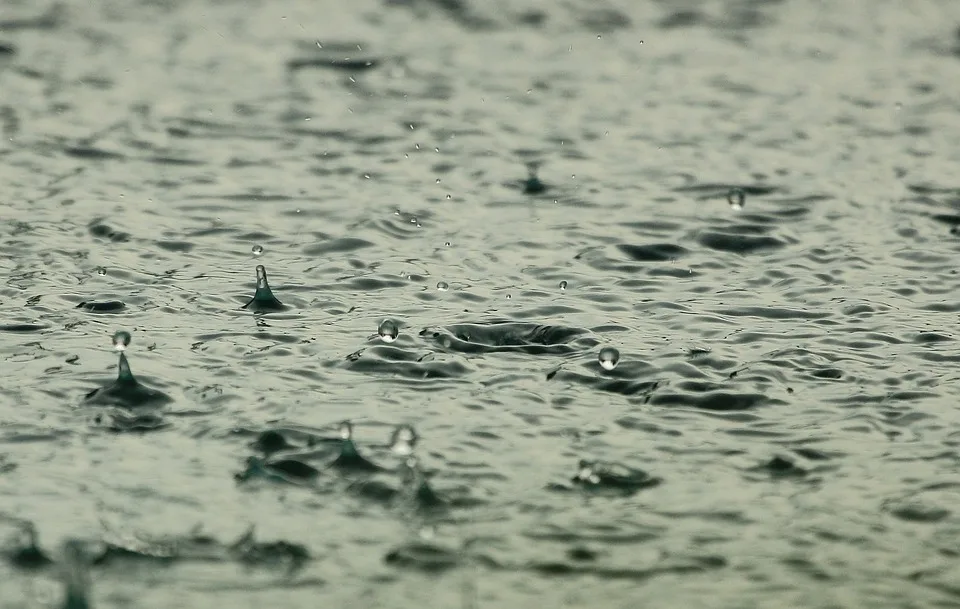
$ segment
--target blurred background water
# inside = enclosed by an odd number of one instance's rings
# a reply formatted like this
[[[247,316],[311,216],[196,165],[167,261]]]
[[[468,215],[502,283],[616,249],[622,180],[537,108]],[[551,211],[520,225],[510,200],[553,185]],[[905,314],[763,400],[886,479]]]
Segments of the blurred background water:
[[[950,0],[807,2],[796,0],[637,1],[433,0],[104,0],[51,3],[0,0],[0,423],[0,597],[5,608],[63,607],[65,580],[98,607],[731,607],[960,607],[960,443],[957,255],[960,250],[960,6]],[[257,265],[263,265],[282,311],[253,306]],[[138,382],[119,379],[110,337],[118,330],[132,334],[124,353]],[[416,446],[390,441],[398,425],[413,426]]]

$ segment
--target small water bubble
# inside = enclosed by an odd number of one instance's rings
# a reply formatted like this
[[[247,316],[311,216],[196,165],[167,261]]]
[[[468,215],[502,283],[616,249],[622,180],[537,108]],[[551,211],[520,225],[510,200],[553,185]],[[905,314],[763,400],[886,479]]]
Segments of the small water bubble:
[[[559,289],[562,291],[566,290],[568,285],[568,282],[564,280],[559,283]]]
[[[446,291],[450,288],[449,287],[448,283],[442,281],[437,283],[437,290],[442,291]]]
[[[601,367],[608,371],[612,371],[618,364],[620,357],[618,350],[612,347],[605,347],[599,351],[598,361]]]
[[[98,275],[103,276],[104,276],[108,273],[107,272],[106,268],[102,266],[98,266],[96,270]]]
[[[447,193],[449,194],[446,194],[446,198],[447,200],[451,200],[452,198],[451,194]]]
[[[440,178],[436,178],[436,184],[440,184],[441,183],[441,179]]]
[[[399,332],[399,328],[397,323],[390,319],[385,319],[380,324],[378,328],[378,334],[383,341],[387,343],[392,343],[397,339]]]
[[[117,331],[112,338],[112,342],[115,349],[116,350],[121,352],[125,350],[132,340],[130,333],[126,331]]]
[[[511,294],[507,294],[506,297],[506,299],[512,299],[512,295]]]
[[[418,440],[417,434],[413,427],[409,425],[404,424],[396,427],[392,434],[390,445],[392,451],[401,456],[408,456],[413,454],[414,448]]]
[[[742,210],[745,202],[745,192],[739,188],[734,188],[727,193],[727,200],[731,208],[735,210]]]
[[[258,257],[261,256],[264,252],[264,248],[260,245],[255,245],[252,247],[252,251],[253,255]]]
[[[352,439],[352,433],[353,429],[351,421],[344,421],[340,423],[339,430],[339,434],[341,439],[345,441]]]
[[[449,241],[447,241],[444,243],[445,247],[451,247],[452,243]]]

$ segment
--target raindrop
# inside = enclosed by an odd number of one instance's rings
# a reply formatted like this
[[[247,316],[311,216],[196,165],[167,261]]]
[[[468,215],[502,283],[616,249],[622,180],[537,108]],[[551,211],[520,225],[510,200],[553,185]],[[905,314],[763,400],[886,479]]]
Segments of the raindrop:
[[[101,276],[106,276],[107,272],[106,268],[102,266],[98,266],[97,269],[97,274]]]
[[[392,451],[401,456],[408,456],[412,455],[418,439],[417,433],[412,426],[403,424],[396,427],[392,434],[390,445]]]
[[[113,335],[112,340],[115,350],[122,352],[124,351],[131,341],[131,336],[129,332],[125,331],[118,331]]]
[[[447,194],[446,197],[447,200],[451,200],[452,198],[451,194]]]
[[[442,281],[437,283],[437,289],[440,291],[446,291],[449,289],[449,285],[445,282]]]
[[[559,283],[559,289],[562,291],[566,290],[568,285],[568,282],[564,280]]]
[[[453,244],[449,241],[446,241],[444,245],[446,246],[444,247],[449,247]]]
[[[380,324],[378,328],[378,334],[383,341],[387,343],[392,343],[397,339],[399,332],[399,328],[397,323],[390,319],[385,319]]]
[[[599,351],[598,361],[601,367],[608,371],[613,370],[618,364],[620,357],[618,350],[612,347],[605,347]]]
[[[731,208],[735,210],[742,210],[745,202],[745,192],[739,188],[734,188],[729,191],[727,195],[727,200]]]
[[[351,421],[344,421],[340,423],[339,430],[339,434],[342,440],[346,441],[351,440],[352,436],[353,427]]]
[[[512,299],[512,295],[511,294],[507,294],[506,297],[506,299]]]
[[[264,248],[260,245],[254,245],[252,249],[252,252],[254,256],[260,256],[264,253]]]

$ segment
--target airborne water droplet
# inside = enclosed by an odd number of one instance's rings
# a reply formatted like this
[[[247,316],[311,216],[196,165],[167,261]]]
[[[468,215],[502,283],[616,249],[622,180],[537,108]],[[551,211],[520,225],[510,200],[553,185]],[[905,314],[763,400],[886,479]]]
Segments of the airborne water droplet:
[[[339,427],[339,434],[342,440],[346,441],[351,440],[352,436],[352,423],[349,421],[342,421]]]
[[[103,267],[98,265],[97,270],[97,274],[101,276],[105,276],[107,274],[107,270]]]
[[[618,364],[620,357],[618,350],[612,347],[605,347],[599,351],[598,361],[601,367],[608,371],[613,370]]]
[[[131,341],[131,336],[129,332],[123,331],[118,331],[113,335],[112,340],[115,350],[122,352],[124,351]]]
[[[380,324],[378,328],[378,334],[383,341],[387,343],[392,343],[397,339],[399,332],[398,324],[394,321],[389,319],[385,319]]]
[[[418,439],[417,433],[412,426],[403,424],[397,427],[392,434],[390,445],[393,452],[401,456],[407,456],[412,455],[413,451]]]
[[[742,210],[745,203],[745,192],[739,188],[734,188],[727,193],[727,200],[731,208],[735,210]]]
[[[442,281],[437,283],[437,290],[440,291],[446,291],[449,289],[449,285],[445,282]]]
[[[559,289],[562,291],[566,290],[568,285],[568,282],[564,280],[559,283]]]
[[[260,245],[254,245],[252,249],[252,251],[253,255],[258,257],[262,255],[264,252],[264,248]]]

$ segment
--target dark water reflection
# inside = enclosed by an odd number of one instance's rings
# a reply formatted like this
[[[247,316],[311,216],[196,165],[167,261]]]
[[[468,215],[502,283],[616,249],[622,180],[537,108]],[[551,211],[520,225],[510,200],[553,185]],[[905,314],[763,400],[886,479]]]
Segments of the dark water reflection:
[[[957,7],[948,1],[817,3],[721,1],[544,4],[526,0],[222,1],[38,3],[9,0],[0,6],[0,171],[4,187],[0,247],[0,588],[5,607],[53,607],[63,600],[62,580],[84,583],[95,607],[527,606],[674,607],[943,607],[960,605],[957,348],[960,197],[957,107],[960,60]],[[140,385],[119,387],[109,337],[120,328],[134,335],[127,354]],[[387,437],[402,422],[421,434],[414,467],[391,451]],[[337,425],[351,420],[357,457],[344,457]],[[258,264],[268,270],[272,296],[253,297]],[[606,370],[597,353],[609,345],[621,354],[616,367]],[[385,318],[398,324],[395,341],[377,335]],[[80,539],[89,564],[69,566]]]

